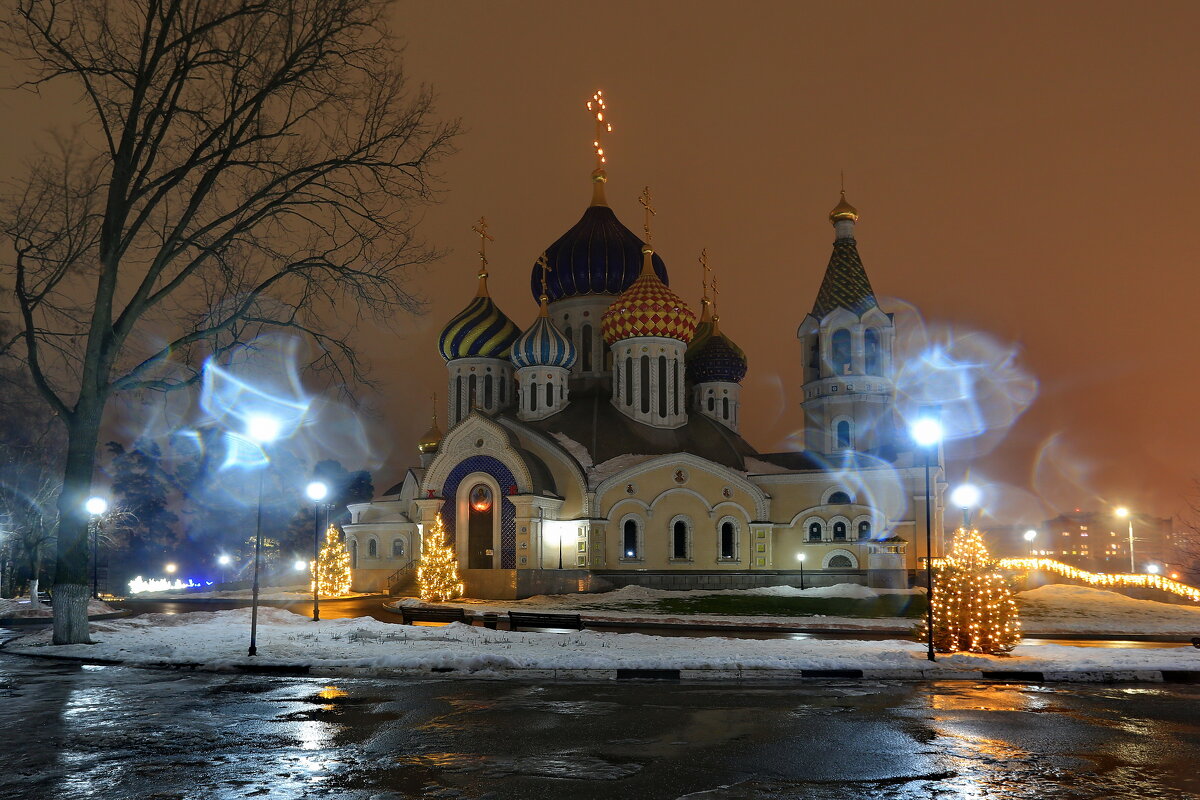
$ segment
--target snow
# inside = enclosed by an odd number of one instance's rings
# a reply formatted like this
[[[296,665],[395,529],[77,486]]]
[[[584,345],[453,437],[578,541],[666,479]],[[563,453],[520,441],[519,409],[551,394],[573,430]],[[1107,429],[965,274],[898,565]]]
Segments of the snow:
[[[746,470],[748,474],[780,474],[790,472],[787,468],[768,462],[758,459],[747,457],[745,461]]]
[[[553,433],[552,435],[567,452],[586,470],[593,466],[593,461],[591,455],[583,445],[562,433]]]
[[[875,673],[953,675],[980,669],[1022,670],[1048,672],[1198,669],[1200,652],[1192,648],[1086,648],[1054,645],[1020,646],[1005,658],[962,654],[941,656],[935,664],[926,663],[923,644],[909,640],[859,641],[850,640],[690,638],[608,633],[587,630],[568,634],[511,632],[454,624],[441,627],[400,626],[362,617],[315,622],[282,609],[265,608],[259,611],[257,658],[246,657],[251,612],[246,609],[173,615],[151,614],[125,620],[90,624],[93,645],[52,646],[49,630],[20,637],[7,646],[19,653],[117,660],[136,665],[183,663],[219,668],[235,665],[306,665],[319,670],[351,670],[389,673],[447,668],[477,675],[501,675],[518,670],[611,670],[624,668],[739,671],[746,670],[858,669]]]
[[[1055,632],[1116,634],[1123,633],[1164,633],[1195,636],[1200,635],[1200,604],[1192,603],[1187,605],[1135,599],[1116,592],[1096,588],[1066,584],[1050,584],[1017,594],[1021,616],[1026,630],[1037,631],[1048,629]]]
[[[589,472],[589,478],[593,486],[638,464],[656,457],[650,455],[628,454],[613,458],[594,466]]]
[[[52,617],[53,611],[52,606],[40,603],[33,607],[28,599],[0,599],[0,618],[11,618]],[[118,610],[99,600],[90,600],[87,612],[89,616],[117,613]]]
[[[187,589],[152,592],[140,592],[129,599],[146,600],[227,599],[231,600],[252,599],[252,589],[214,591],[196,591]],[[312,591],[307,584],[297,584],[292,586],[260,588],[259,599],[263,601],[292,601],[312,598]],[[379,593],[357,593],[351,592],[334,598],[323,594],[321,600],[348,598],[367,596]]]

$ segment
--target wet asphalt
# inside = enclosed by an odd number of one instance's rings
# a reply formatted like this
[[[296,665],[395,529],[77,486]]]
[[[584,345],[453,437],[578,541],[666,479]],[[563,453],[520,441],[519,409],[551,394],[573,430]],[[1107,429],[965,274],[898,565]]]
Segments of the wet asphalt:
[[[921,800],[1025,798],[1187,800],[1200,797],[1200,686],[983,685],[963,682],[916,684],[870,682],[740,686],[667,683],[539,684],[466,680],[317,679],[203,674],[44,662],[0,654],[0,798],[184,800],[257,797],[387,800],[394,798],[569,798],[694,798],[740,800],[775,798]]]

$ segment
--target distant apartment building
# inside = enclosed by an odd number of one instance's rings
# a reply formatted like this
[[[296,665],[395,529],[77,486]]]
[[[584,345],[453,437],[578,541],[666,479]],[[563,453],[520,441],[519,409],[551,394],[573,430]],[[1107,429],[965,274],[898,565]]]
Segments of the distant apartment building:
[[[1161,567],[1169,561],[1174,519],[1135,514],[1124,519],[1110,512],[1088,512],[1076,511],[1064,513],[1041,524],[1032,548],[1033,554],[1052,558],[1093,572],[1130,572],[1130,525],[1132,521],[1134,571],[1143,572],[1151,565]]]

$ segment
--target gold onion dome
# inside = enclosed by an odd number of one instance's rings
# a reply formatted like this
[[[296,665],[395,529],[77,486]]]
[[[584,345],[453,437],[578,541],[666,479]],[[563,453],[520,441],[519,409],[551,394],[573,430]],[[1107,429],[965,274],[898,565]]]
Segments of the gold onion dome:
[[[681,298],[670,289],[656,274],[653,264],[654,250],[647,244],[642,246],[643,264],[641,274],[609,307],[602,317],[601,324],[604,337],[609,344],[635,337],[659,337],[676,339],[686,343],[691,340],[697,325],[696,316]]]
[[[860,217],[856,208],[846,201],[845,192],[843,189],[839,202],[829,214],[830,221],[835,224],[841,220],[849,220],[856,223]]]
[[[418,449],[421,454],[427,454],[436,453],[439,449],[442,438],[442,433],[437,423],[436,414],[433,419],[431,427],[425,434],[421,436],[418,442]]]

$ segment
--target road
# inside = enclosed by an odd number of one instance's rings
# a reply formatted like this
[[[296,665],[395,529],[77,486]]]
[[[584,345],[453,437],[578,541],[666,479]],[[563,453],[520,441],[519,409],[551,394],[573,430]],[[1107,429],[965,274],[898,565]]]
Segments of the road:
[[[276,678],[74,666],[0,655],[0,764],[0,796],[7,799],[222,800],[247,797],[376,800],[427,798],[554,800],[630,799],[764,800],[768,798],[917,800],[971,798],[1195,800],[1200,797],[1200,686],[1131,686],[832,683],[749,687],[643,683],[539,684],[482,681]]]

